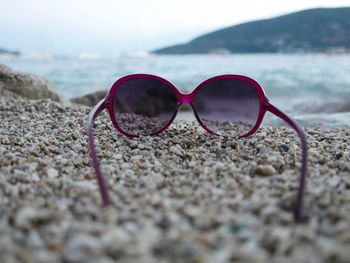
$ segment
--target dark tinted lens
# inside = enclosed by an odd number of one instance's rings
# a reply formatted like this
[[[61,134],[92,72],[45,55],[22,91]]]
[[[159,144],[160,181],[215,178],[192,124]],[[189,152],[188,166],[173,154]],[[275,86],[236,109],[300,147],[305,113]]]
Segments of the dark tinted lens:
[[[201,121],[208,129],[217,134],[224,136],[238,137],[247,134],[254,126],[258,118],[260,107],[260,102],[258,92],[254,87],[243,81],[232,79],[223,79],[210,82],[201,87],[196,94],[194,104],[196,110]]]
[[[175,113],[177,106],[176,92],[165,83],[164,83],[159,80],[143,78],[141,79],[132,79],[123,83],[116,91],[114,99],[114,108],[116,120],[120,128],[130,135],[149,135],[155,133],[165,127]]]

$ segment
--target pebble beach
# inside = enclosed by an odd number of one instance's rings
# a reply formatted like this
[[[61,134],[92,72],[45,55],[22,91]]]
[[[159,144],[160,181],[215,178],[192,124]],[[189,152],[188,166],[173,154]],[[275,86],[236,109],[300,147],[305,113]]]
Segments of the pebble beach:
[[[3,95],[0,102],[0,262],[219,262],[350,262],[350,128],[329,129],[320,127],[306,129],[309,151],[309,172],[305,202],[305,209],[308,219],[305,223],[297,224],[294,220],[292,211],[298,186],[300,163],[300,153],[299,142],[292,130],[284,127],[261,127],[255,135],[245,140],[228,139],[207,134],[194,122],[176,120],[170,128],[159,136],[129,139],[117,133],[105,112],[96,120],[95,131],[99,155],[112,202],[111,206],[103,210],[93,170],[90,164],[87,147],[86,122],[90,107],[48,100],[31,100],[20,98],[10,98]]]

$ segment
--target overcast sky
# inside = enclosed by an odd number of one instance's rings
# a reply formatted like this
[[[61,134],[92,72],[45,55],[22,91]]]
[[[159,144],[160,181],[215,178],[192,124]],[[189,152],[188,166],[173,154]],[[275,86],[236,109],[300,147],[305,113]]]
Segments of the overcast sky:
[[[175,0],[171,1],[163,0],[58,0],[0,0],[0,47],[17,50],[42,51],[59,53],[94,52],[115,52],[153,49],[167,45],[185,42],[201,34],[224,27],[240,23],[264,18],[268,18],[308,8],[350,6],[350,0],[298,0],[292,1],[270,0],[246,0],[242,1],[226,0]]]

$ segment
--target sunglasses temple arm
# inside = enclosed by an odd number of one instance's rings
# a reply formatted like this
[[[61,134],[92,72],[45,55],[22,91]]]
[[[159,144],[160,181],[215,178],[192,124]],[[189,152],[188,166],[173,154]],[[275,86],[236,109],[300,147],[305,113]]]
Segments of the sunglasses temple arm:
[[[103,205],[104,207],[108,206],[110,202],[107,189],[104,181],[102,173],[100,167],[100,163],[97,157],[96,149],[94,141],[94,135],[93,131],[94,121],[95,119],[101,111],[105,109],[105,100],[103,99],[93,108],[89,114],[88,121],[87,129],[88,137],[88,142],[89,152],[93,167],[95,171],[96,177],[98,183],[101,196]]]
[[[294,214],[295,218],[298,222],[302,221],[304,219],[303,214],[303,204],[304,194],[306,186],[307,168],[307,142],[305,133],[303,131],[293,120],[280,110],[268,102],[266,105],[266,110],[267,110],[283,120],[291,127],[293,128],[299,137],[301,142],[302,156],[302,161],[301,174],[298,193],[296,203]]]

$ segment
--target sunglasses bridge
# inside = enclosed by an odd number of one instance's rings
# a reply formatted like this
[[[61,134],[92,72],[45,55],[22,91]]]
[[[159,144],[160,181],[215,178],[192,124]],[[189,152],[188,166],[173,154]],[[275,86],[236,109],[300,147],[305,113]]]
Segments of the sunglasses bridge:
[[[194,101],[194,94],[192,93],[184,94],[186,93],[180,93],[180,91],[177,95],[177,99],[179,103],[179,108],[182,104],[183,105],[187,104],[192,105]]]

